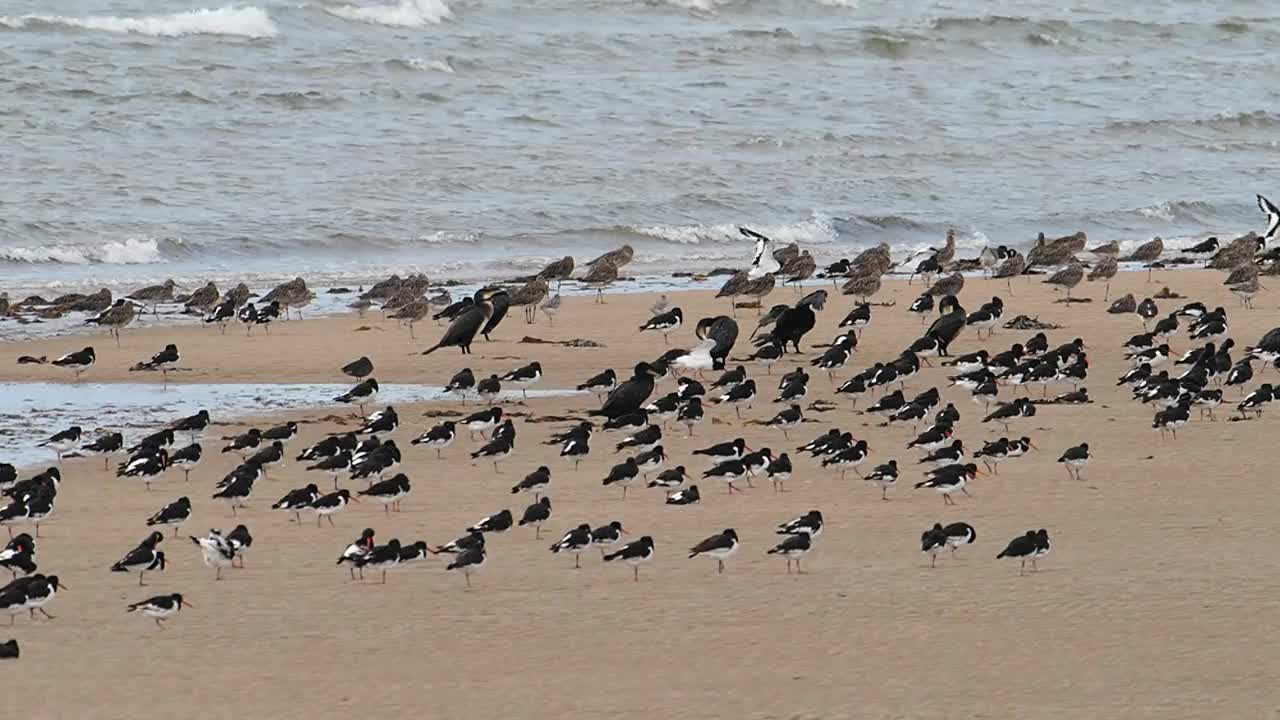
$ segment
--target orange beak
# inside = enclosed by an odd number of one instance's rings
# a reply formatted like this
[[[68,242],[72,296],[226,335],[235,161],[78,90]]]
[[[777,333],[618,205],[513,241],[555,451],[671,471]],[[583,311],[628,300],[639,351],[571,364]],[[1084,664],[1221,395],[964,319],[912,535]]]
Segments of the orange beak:
[[[180,602],[180,606],[183,607],[195,609],[195,606],[188,602],[185,599]]]

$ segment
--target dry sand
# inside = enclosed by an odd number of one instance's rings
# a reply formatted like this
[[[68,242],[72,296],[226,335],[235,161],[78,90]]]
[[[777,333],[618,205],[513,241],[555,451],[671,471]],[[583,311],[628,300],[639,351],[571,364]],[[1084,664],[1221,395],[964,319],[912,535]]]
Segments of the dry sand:
[[[541,442],[556,425],[518,421],[517,451],[500,474],[467,462],[465,437],[437,461],[432,451],[409,449],[403,466],[415,487],[399,515],[367,502],[337,516],[337,528],[296,525],[267,506],[307,480],[298,462],[272,470],[240,517],[256,536],[246,567],[217,582],[185,535],[237,522],[208,496],[235,456],[212,454],[185,485],[175,470],[148,494],[141,484],[109,477],[96,459],[68,460],[56,516],[43,527],[39,565],[71,586],[49,609],[58,617],[0,629],[22,642],[23,660],[6,666],[9,707],[32,718],[220,718],[423,717],[804,718],[905,717],[1233,717],[1276,707],[1280,658],[1269,620],[1278,589],[1268,551],[1280,534],[1273,526],[1272,416],[1257,422],[1197,422],[1166,443],[1150,427],[1151,413],[1113,385],[1126,366],[1118,345],[1142,328],[1137,316],[1106,316],[1100,285],[1079,288],[1096,302],[1065,307],[1037,280],[1015,282],[1012,297],[1002,283],[969,280],[960,300],[973,308],[996,293],[1007,299],[1007,318],[1022,312],[1067,326],[1049,333],[1054,344],[1082,335],[1090,345],[1092,406],[1046,407],[1012,432],[1030,434],[1045,451],[1005,464],[1000,476],[979,478],[953,509],[932,493],[911,491],[917,453],[905,450],[911,428],[885,428],[842,404],[784,440],[778,432],[736,422],[732,410],[714,409],[693,440],[669,428],[666,445],[673,461],[701,471],[690,450],[741,435],[754,446],[790,449],[837,425],[872,443],[871,466],[895,457],[907,470],[888,503],[851,473],[847,481],[800,458],[788,494],[774,494],[765,482],[741,496],[705,481],[701,506],[667,507],[658,491],[601,488],[618,437],[597,435],[591,457],[576,473]],[[279,323],[268,336],[167,328],[126,331],[121,349],[104,336],[91,338],[101,354],[87,381],[138,380],[126,367],[174,341],[193,370],[176,381],[338,381],[337,366],[366,352],[383,381],[441,383],[463,365],[497,373],[538,358],[547,370],[541,388],[565,388],[606,367],[626,369],[663,351],[659,335],[635,335],[652,297],[614,295],[603,305],[569,297],[556,326],[525,326],[518,310],[468,359],[451,349],[419,357],[438,330],[423,323],[416,343],[391,321],[350,317]],[[444,573],[445,556],[392,573],[387,585],[353,584],[333,559],[366,525],[381,539],[447,541],[484,515],[509,506],[517,515],[531,499],[508,493],[513,483],[541,462],[553,467],[554,518],[540,541],[528,527],[491,540],[489,561],[468,592],[462,578]],[[546,548],[566,527],[615,520],[656,539],[658,556],[633,583],[630,570],[586,554],[582,571]],[[1268,294],[1253,312],[1238,310],[1216,272],[1182,272],[1118,277],[1111,291],[1147,294],[1166,284],[1191,298],[1228,306],[1239,353],[1277,322]],[[180,537],[162,544],[174,564],[140,590],[135,576],[109,573],[106,568],[145,535],[144,518],[183,493],[192,497],[196,513]],[[920,287],[889,281],[865,333],[853,369],[893,357],[921,331],[905,308]],[[829,523],[800,576],[785,574],[783,560],[765,556],[775,525],[812,508],[822,509]],[[957,432],[971,450],[1001,433],[935,368],[914,378],[909,392],[939,384],[964,415]],[[1056,546],[1038,573],[1019,578],[1016,564],[994,558],[1012,536],[1039,526],[1049,529]],[[931,523],[961,520],[977,527],[977,542],[930,569],[918,537]],[[195,603],[164,631],[124,611],[126,603],[173,590]],[[685,548],[726,526],[738,529],[743,546],[720,577],[711,559],[686,560]],[[693,320],[728,309],[705,293],[673,294],[689,321],[671,340],[691,347]],[[1076,483],[1054,462],[1063,448],[1089,441],[1095,459]],[[81,336],[5,346],[4,356],[58,354],[87,344]],[[595,400],[581,396],[509,406],[535,415],[583,413]],[[805,345],[828,341],[853,301],[835,294]],[[401,445],[433,422],[423,411],[458,408],[441,403],[402,408]],[[525,334],[551,339],[588,338],[607,343],[605,349],[574,349],[513,343]],[[18,366],[4,364],[4,380],[60,377],[50,366]],[[309,423],[289,447],[295,453],[338,425]],[[1031,332],[1001,331],[985,346],[1003,349]],[[743,355],[755,313],[738,310],[744,333],[734,356]],[[831,395],[827,378],[815,375],[807,401]],[[779,408],[763,399],[745,416],[765,420]],[[968,330],[952,351],[980,347]],[[797,296],[781,288],[767,300],[787,303]],[[328,409],[290,416],[314,420],[334,412]]]

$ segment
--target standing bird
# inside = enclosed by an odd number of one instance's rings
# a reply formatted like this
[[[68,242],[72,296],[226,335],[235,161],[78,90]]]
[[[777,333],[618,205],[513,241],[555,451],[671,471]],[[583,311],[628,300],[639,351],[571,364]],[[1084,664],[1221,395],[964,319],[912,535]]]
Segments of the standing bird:
[[[708,537],[690,549],[688,557],[691,559],[700,555],[709,555],[717,560],[717,574],[723,573],[725,560],[737,551],[739,543],[738,535],[734,529],[730,528],[715,535]]]
[[[375,547],[374,542],[375,531],[370,528],[365,528],[360,537],[347,546],[337,560],[336,564],[340,565],[344,563],[348,563],[352,581],[356,580],[356,570],[360,571],[360,579],[363,580],[363,572],[364,562]]]
[[[134,300],[146,305],[150,305],[153,315],[158,314],[157,305],[174,301],[175,280],[167,279],[163,284],[141,288],[126,296],[130,300]]]
[[[1090,458],[1089,443],[1083,443],[1077,446],[1069,448],[1059,457],[1058,462],[1063,464],[1066,468],[1068,475],[1076,480],[1082,480],[1081,474],[1081,468],[1088,464]]]
[[[117,343],[118,348],[120,344],[120,331],[134,321],[136,317],[136,308],[131,301],[123,299],[117,299],[113,305],[95,317],[85,320],[85,324],[96,324],[102,327],[107,327]]]
[[[519,527],[531,524],[535,526],[535,539],[540,539],[541,535],[541,528],[543,523],[550,519],[552,510],[550,497],[544,496],[540,499],[527,507],[518,523]]]
[[[554,318],[560,311],[562,304],[562,296],[557,292],[540,306],[540,310],[547,316],[549,324],[554,328]]]
[[[1016,250],[1010,250],[1010,254],[992,273],[992,279],[1006,279],[1009,293],[1013,295],[1011,279],[1024,273],[1027,268],[1027,262],[1025,257]]]
[[[438,342],[421,354],[428,355],[442,347],[459,347],[463,354],[470,354],[473,341],[495,314],[495,305],[492,299],[499,291],[490,289],[477,290],[475,301],[455,316]]]
[[[40,447],[46,447],[54,451],[59,462],[60,462],[64,454],[75,448],[79,442],[82,434],[82,429],[78,426],[73,426],[57,433],[40,443]]]
[[[1033,565],[1033,570],[1037,570],[1036,563],[1037,559],[1048,553],[1051,547],[1047,532],[1044,528],[1037,531],[1028,530],[1024,535],[1017,537],[1010,541],[1006,548],[996,556],[997,559],[1010,558],[1021,560],[1019,576],[1024,574],[1026,561],[1030,560]]]
[[[179,593],[175,593],[167,595],[156,596],[140,602],[128,605],[127,612],[141,612],[145,615],[154,619],[158,627],[164,629],[164,622],[174,616],[184,607],[190,608],[194,607],[184,599],[183,595]]]
[[[163,571],[167,565],[164,553],[155,549],[157,545],[165,538],[162,533],[152,532],[148,537],[111,567],[111,572],[128,572],[137,571],[139,575],[139,586],[145,586],[144,577],[146,572],[156,572]]]
[[[366,355],[361,357],[342,366],[341,371],[343,374],[358,380],[362,380],[373,372],[374,366],[371,360]]]
[[[80,378],[81,374],[94,364],[96,360],[96,355],[93,347],[90,346],[78,351],[66,354],[52,361],[52,365],[68,369],[74,373],[74,377],[77,382]]]
[[[661,374],[654,366],[646,362],[640,362],[635,366],[632,377],[620,384],[609,393],[601,408],[589,414],[596,416],[602,416],[614,420],[639,410],[646,403],[653,392],[656,378]]]
[[[164,506],[157,512],[147,519],[146,526],[166,525],[174,527],[174,535],[177,536],[179,528],[190,518],[192,511],[190,499],[184,496],[177,500]]]
[[[638,583],[638,574],[640,565],[651,560],[655,554],[655,546],[654,539],[650,536],[646,535],[624,546],[615,552],[604,555],[602,559],[605,563],[617,560],[622,560],[633,567],[633,579]]]
[[[1106,288],[1104,292],[1104,303],[1109,297],[1109,288],[1111,280],[1116,274],[1118,270],[1118,261],[1115,255],[1104,255],[1095,265],[1088,275],[1088,281],[1103,280],[1106,282]]]
[[[180,355],[177,346],[171,343],[165,346],[163,350],[151,356],[149,360],[138,363],[133,369],[152,371],[158,370],[162,372],[163,385],[167,388],[167,372],[180,361]]]
[[[1151,240],[1142,244],[1129,256],[1123,259],[1132,262],[1140,262],[1148,264],[1148,281],[1151,281],[1151,276],[1152,268],[1150,264],[1158,260],[1162,254],[1164,249],[1164,244],[1162,238],[1156,237]]]
[[[219,293],[215,283],[209,282],[202,287],[193,292],[184,302],[183,314],[205,315],[218,303]]]
[[[555,280],[558,292],[563,281],[571,276],[575,266],[575,262],[572,256],[565,256],[559,260],[551,262],[536,275],[536,278],[549,282]]]
[[[547,280],[540,277],[536,277],[510,294],[509,299],[510,306],[523,308],[526,323],[531,325],[535,322],[539,304],[548,297],[549,288]]]
[[[1043,282],[1052,285],[1066,289],[1066,302],[1070,303],[1071,299],[1070,293],[1073,288],[1080,283],[1084,276],[1084,272],[1083,265],[1074,261],[1066,267],[1058,271]]]
[[[542,367],[539,362],[535,361],[523,367],[510,371],[499,378],[500,381],[509,383],[521,388],[523,397],[527,398],[527,388],[539,382],[542,377]]]
[[[638,327],[641,332],[655,330],[663,334],[664,345],[669,344],[668,335],[676,330],[681,326],[683,319],[683,311],[677,307],[670,310],[654,316]]]
[[[580,569],[580,554],[593,544],[592,531],[590,524],[583,523],[563,535],[560,540],[550,547],[551,552],[555,553],[566,552],[571,552],[575,554],[575,569]]]
[[[98,454],[103,456],[104,460],[104,469],[109,468],[110,456],[120,452],[123,448],[124,442],[122,433],[117,432],[111,432],[99,436],[92,442],[81,447],[82,451],[92,454]]]
[[[362,416],[365,412],[364,407],[367,402],[371,402],[377,394],[379,390],[379,385],[375,378],[370,377],[364,380],[345,393],[334,398],[334,401],[346,404],[354,403],[358,405]]]
[[[603,290],[616,281],[619,276],[619,267],[608,261],[601,261],[598,265],[591,266],[587,273],[581,278],[581,282],[588,287],[596,290],[596,304],[604,304]]]

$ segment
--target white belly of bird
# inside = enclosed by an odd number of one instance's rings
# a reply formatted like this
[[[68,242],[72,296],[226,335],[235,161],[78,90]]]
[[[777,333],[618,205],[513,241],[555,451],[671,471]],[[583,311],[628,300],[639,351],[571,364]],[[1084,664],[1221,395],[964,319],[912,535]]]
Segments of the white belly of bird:
[[[933,488],[938,492],[944,494],[950,494],[959,491],[967,484],[967,480],[963,477],[962,477],[952,484],[948,484],[938,485]]]
[[[724,560],[733,555],[738,548],[738,543],[736,543],[726,548],[721,548],[708,551],[706,554],[718,560]]]
[[[166,619],[177,613],[177,608],[163,608],[156,606],[146,606],[141,609],[143,613],[149,617],[161,619]]]

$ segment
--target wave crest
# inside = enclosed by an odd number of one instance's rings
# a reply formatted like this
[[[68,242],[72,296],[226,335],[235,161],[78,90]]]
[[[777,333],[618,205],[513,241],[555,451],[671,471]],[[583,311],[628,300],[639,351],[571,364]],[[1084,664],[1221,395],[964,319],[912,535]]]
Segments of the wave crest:
[[[129,238],[122,242],[113,241],[89,246],[45,246],[0,248],[0,261],[15,263],[40,263],[86,265],[94,264],[127,265],[163,263],[159,240],[152,238]]]
[[[726,224],[664,225],[629,227],[623,229],[643,236],[681,245],[725,244],[741,244],[746,241],[738,231],[739,224],[725,223]],[[797,223],[782,225],[770,225],[750,224],[751,229],[766,235],[782,246],[792,242],[803,245],[830,244],[836,241],[837,233],[831,218],[824,215],[816,215],[811,218]]]
[[[452,10],[441,0],[401,0],[396,4],[367,6],[351,5],[344,5],[325,7],[324,11],[334,16],[347,20],[394,27],[421,27],[438,24],[452,17]]]
[[[164,37],[173,37],[202,34],[244,37],[254,39],[275,37],[280,32],[266,11],[253,6],[195,10],[173,14],[136,17],[102,16],[90,16],[80,17],[49,15],[0,16],[0,26],[15,29],[73,28],[87,30]]]

